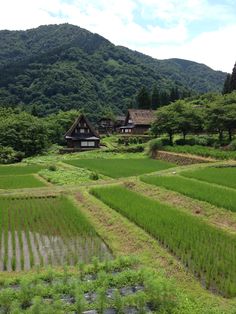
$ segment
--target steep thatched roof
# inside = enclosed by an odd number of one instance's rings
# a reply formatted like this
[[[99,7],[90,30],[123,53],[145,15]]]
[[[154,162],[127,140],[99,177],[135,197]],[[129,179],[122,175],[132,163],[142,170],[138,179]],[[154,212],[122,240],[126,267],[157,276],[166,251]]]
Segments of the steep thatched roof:
[[[66,132],[65,137],[71,137],[72,134],[75,129],[81,120],[84,119],[89,128],[91,132],[94,136],[99,138],[99,135],[92,125],[86,117],[85,115],[81,114],[74,122],[68,131]]]
[[[140,109],[129,109],[125,124],[128,124],[128,120],[131,119],[134,126],[135,125],[149,125],[155,121],[155,112],[154,110]]]

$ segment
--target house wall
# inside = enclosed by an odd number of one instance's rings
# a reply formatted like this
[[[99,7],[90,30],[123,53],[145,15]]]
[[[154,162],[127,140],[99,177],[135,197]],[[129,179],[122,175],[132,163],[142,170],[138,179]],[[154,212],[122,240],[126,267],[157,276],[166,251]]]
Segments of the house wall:
[[[84,139],[73,140],[69,139],[68,141],[67,139],[67,147],[70,148],[79,148],[84,150],[89,149],[99,148],[100,146],[100,140],[82,140]]]

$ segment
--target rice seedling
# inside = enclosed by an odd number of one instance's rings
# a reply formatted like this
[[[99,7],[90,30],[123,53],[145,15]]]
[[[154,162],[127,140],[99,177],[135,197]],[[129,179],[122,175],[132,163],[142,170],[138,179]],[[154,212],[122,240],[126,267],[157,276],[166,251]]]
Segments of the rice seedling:
[[[0,198],[0,233],[1,237],[0,248],[1,253],[0,260],[1,270],[27,270],[37,265],[46,266],[47,264],[58,265],[62,265],[66,264],[75,265],[79,262],[92,260],[93,256],[97,256],[101,260],[111,255],[108,248],[97,235],[93,227],[79,210],[67,198],[63,197],[47,198],[48,197],[36,198],[26,198]]]
[[[42,169],[45,167],[38,165],[28,165],[18,164],[18,165],[11,166],[13,165],[0,165],[0,176],[2,176],[7,175],[5,176],[14,175],[25,175],[30,174],[37,173]]]
[[[209,167],[202,169],[198,169],[190,171],[184,171],[180,173],[181,175],[189,178],[193,178],[198,180],[205,181],[209,183],[213,183],[236,189],[236,167],[232,167],[228,166],[230,167]]]
[[[33,175],[29,174],[30,175],[18,175],[0,176],[0,189],[11,189],[24,188],[28,188],[43,187],[47,185],[43,182],[39,180]]]
[[[86,168],[92,171],[96,171],[106,176],[114,178],[125,177],[144,174],[144,173],[148,173],[162,170],[167,169],[174,166],[174,164],[162,161],[145,158],[135,159],[121,159],[115,158],[113,159],[84,159],[68,160],[64,162],[74,166],[82,168]]]
[[[183,212],[174,207],[163,204],[136,193],[120,186],[96,188],[91,190],[91,193],[108,205],[122,214],[159,240],[162,245],[179,258],[188,269],[198,276],[202,283],[208,288],[213,289],[229,297],[236,295],[236,237],[207,224],[199,218]]]
[[[212,185],[206,182],[200,181],[179,176],[144,176],[140,179],[146,183],[155,185],[163,187],[167,189],[175,191],[190,197],[196,199],[207,202],[213,205],[227,209],[233,212],[236,212],[236,191],[227,188],[227,187]]]
[[[228,159],[236,160],[236,152],[232,151],[225,151],[218,149],[196,145],[192,146],[186,145],[181,146],[175,145],[177,146],[166,146],[165,145],[164,150],[172,152],[180,153],[184,153],[196,155],[204,157],[208,157],[221,160],[230,160]]]

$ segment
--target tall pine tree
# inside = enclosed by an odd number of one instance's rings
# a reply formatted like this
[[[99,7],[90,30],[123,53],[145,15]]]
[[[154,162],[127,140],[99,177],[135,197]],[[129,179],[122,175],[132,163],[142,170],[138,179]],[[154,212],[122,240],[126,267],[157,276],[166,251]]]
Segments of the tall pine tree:
[[[150,109],[151,107],[151,98],[147,89],[143,86],[139,91],[137,97],[137,103],[138,109]]]
[[[153,88],[151,97],[152,109],[155,110],[159,107],[160,107],[160,97],[159,92],[156,85],[154,85]]]
[[[222,94],[225,94],[230,93],[230,88],[231,74],[227,74],[224,84]]]
[[[236,63],[235,63],[232,73],[230,81],[230,92],[234,91],[235,89],[236,91]]]

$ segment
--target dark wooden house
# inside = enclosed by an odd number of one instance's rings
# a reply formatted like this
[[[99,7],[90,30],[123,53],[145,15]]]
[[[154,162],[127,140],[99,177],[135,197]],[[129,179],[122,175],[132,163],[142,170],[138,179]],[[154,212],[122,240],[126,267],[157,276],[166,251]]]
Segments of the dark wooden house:
[[[98,126],[99,132],[101,134],[112,134],[114,132],[115,122],[113,119],[106,117],[104,117],[100,119],[98,123],[99,128]]]
[[[65,139],[67,142],[67,147],[71,149],[82,150],[88,150],[92,149],[99,148],[100,144],[100,139],[99,135],[96,131],[92,125],[84,115],[82,113],[75,121],[71,127],[67,132],[65,135]]]
[[[148,131],[155,119],[155,111],[153,110],[139,109],[129,109],[127,113],[124,125],[120,127],[120,133],[125,134],[133,134],[142,135],[146,133]]]
[[[98,129],[100,134],[111,134],[117,132],[119,132],[119,128],[124,125],[125,117],[126,116],[117,116],[113,119],[108,117],[104,117],[99,120],[98,125]]]

